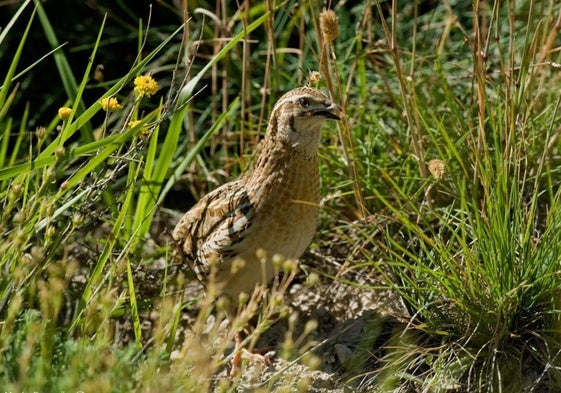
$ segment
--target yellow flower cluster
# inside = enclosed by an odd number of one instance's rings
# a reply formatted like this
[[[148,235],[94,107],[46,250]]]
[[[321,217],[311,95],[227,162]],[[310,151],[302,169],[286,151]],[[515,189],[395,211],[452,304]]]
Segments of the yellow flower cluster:
[[[146,139],[151,134],[151,130],[147,128],[141,128],[137,133],[136,135],[141,139]],[[133,120],[128,123],[128,127],[131,128],[133,128],[139,125],[142,122],[139,120]]]
[[[134,79],[134,86],[135,84],[134,90],[137,94],[141,96],[145,96],[149,97],[153,95],[158,91],[159,87],[158,83],[150,76],[146,75],[144,76],[139,76]]]
[[[103,98],[100,102],[102,109],[106,111],[107,112],[114,112],[118,110],[122,109],[122,105],[120,105],[116,97],[111,97],[109,98]]]

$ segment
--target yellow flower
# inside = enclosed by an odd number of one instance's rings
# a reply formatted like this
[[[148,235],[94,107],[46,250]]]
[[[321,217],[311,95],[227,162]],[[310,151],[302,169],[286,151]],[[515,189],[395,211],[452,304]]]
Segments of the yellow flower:
[[[134,82],[135,88],[134,86],[134,91],[141,96],[145,95],[149,97],[153,95],[158,91],[159,87],[158,83],[150,76],[140,76],[135,78]]]
[[[103,98],[100,102],[101,105],[103,109],[107,112],[113,112],[122,109],[122,105],[119,104],[117,98],[113,97],[109,97],[111,98]]]
[[[68,120],[72,112],[72,109],[68,107],[62,107],[58,109],[58,113],[59,117],[63,120]]]
[[[141,128],[136,134],[137,137],[144,140],[145,139],[147,139],[151,132],[150,129],[146,128]],[[139,120],[133,120],[135,121],[131,121],[128,123],[128,127],[133,128],[142,122]]]
[[[337,16],[333,10],[327,10],[320,13],[320,30],[323,38],[327,44],[331,44],[335,39],[338,35],[339,31]]]

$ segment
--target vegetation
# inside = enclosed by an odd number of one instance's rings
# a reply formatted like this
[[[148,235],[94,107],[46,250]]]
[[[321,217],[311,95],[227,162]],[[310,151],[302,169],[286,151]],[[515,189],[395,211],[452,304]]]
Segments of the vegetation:
[[[353,2],[334,8],[336,21],[322,13],[322,2],[239,2],[239,8],[202,1],[189,6],[185,15],[174,2],[161,2],[138,13],[121,2],[105,13],[104,2],[93,2],[94,16],[81,26],[76,17],[74,41],[65,45],[55,11],[38,1],[27,0],[3,13],[11,16],[0,32],[0,269],[0,384],[5,391],[236,391],[242,381],[215,378],[229,358],[222,358],[237,326],[259,316],[251,342],[278,318],[295,319],[281,299],[296,272],[294,265],[279,261],[279,269],[289,273],[268,293],[256,291],[229,329],[220,327],[224,317],[212,285],[206,298],[183,297],[194,277],[175,260],[166,227],[205,192],[245,171],[266,125],[266,119],[278,94],[308,82],[327,90],[347,113],[336,132],[325,133],[321,164],[324,204],[315,249],[321,249],[332,237],[357,249],[340,263],[363,274],[381,276],[385,283],[370,290],[390,289],[399,294],[407,310],[385,310],[400,323],[385,344],[387,349],[377,369],[367,370],[379,391],[558,391],[561,381],[561,238],[559,110],[561,4],[555,1],[486,1]],[[280,354],[313,368],[318,365],[306,336],[315,328],[312,321],[303,334],[290,327]],[[310,380],[294,380],[281,374],[262,385],[262,390],[307,389]],[[37,37],[45,37],[50,49],[29,50]],[[182,320],[188,311],[194,316],[185,328]],[[351,385],[356,375],[346,375]]]

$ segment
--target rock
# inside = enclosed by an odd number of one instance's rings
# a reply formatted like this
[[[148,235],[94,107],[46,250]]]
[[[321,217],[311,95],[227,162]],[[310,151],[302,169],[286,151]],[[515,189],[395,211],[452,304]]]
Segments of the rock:
[[[334,349],[338,360],[341,366],[348,370],[351,368],[355,357],[353,352],[350,348],[345,345],[341,344],[335,344]]]

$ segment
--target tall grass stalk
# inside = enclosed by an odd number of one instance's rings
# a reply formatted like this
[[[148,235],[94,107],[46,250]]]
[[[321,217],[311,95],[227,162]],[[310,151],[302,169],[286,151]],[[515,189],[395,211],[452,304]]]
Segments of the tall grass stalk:
[[[536,101],[549,95],[542,89],[529,89],[544,71],[531,66],[543,56],[539,49],[550,40],[533,9],[529,11],[524,25],[517,23],[513,5],[495,1],[490,11],[478,1],[473,1],[473,35],[469,37],[472,53],[472,87],[469,98],[471,105],[464,105],[454,92],[458,87],[443,70],[443,63],[437,58],[436,64],[439,75],[432,89],[403,90],[409,127],[418,130],[411,134],[412,152],[422,163],[435,156],[445,163],[445,178],[433,177],[419,166],[418,187],[432,190],[419,205],[419,195],[407,180],[392,176],[386,177],[386,184],[392,191],[393,199],[378,188],[371,188],[376,197],[388,210],[393,222],[386,227],[385,239],[371,240],[386,256],[377,266],[388,282],[403,298],[410,314],[409,330],[423,332],[413,345],[416,352],[406,360],[393,354],[387,358],[388,369],[405,373],[401,380],[425,390],[444,391],[461,388],[470,391],[521,391],[535,383],[532,376],[536,372],[544,386],[556,386],[561,381],[558,336],[560,272],[559,201],[560,195],[558,172],[543,164],[551,154],[550,146],[557,140],[558,98],[550,105],[535,105]],[[447,108],[441,111],[422,103],[431,101],[430,95],[440,97]],[[403,61],[395,46],[390,52],[397,71]],[[383,27],[388,41],[395,42],[395,30]],[[444,377],[441,370],[452,364],[451,372]],[[429,366],[421,372],[417,366],[426,362]],[[427,83],[418,75],[417,86]],[[510,24],[501,23],[507,17]]]

